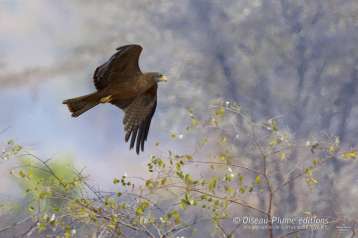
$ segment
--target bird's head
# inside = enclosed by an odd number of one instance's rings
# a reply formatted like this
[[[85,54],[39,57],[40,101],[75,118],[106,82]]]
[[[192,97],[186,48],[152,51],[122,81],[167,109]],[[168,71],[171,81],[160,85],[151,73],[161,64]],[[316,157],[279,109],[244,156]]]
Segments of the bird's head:
[[[152,77],[154,78],[156,82],[166,82],[168,80],[166,76],[160,73],[153,73]]]

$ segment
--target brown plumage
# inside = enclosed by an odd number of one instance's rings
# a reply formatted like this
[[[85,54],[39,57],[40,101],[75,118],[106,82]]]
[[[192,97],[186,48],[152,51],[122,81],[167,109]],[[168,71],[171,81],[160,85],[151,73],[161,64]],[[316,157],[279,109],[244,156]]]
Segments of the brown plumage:
[[[144,151],[144,143],[147,139],[151,121],[156,109],[157,101],[157,83],[160,81],[166,81],[166,77],[159,73],[154,72],[146,73],[142,73],[139,67],[138,62],[142,47],[139,45],[127,45],[117,48],[117,51],[107,62],[96,68],[93,78],[97,91],[87,95],[74,98],[63,101],[68,107],[73,117],[77,117],[100,103],[110,103],[125,111],[123,122],[125,131],[125,141],[128,142],[130,138],[130,150],[136,145],[136,152]]]

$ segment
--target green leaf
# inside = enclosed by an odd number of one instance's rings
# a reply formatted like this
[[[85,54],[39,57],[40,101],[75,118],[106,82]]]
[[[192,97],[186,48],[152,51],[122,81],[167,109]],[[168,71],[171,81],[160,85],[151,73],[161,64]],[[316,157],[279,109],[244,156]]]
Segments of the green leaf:
[[[196,201],[195,200],[191,198],[189,193],[185,193],[184,197],[185,198],[181,199],[180,204],[179,204],[182,209],[184,209],[188,206],[193,205],[191,206],[196,205]]]
[[[218,178],[215,176],[211,178],[208,183],[208,189],[210,192],[214,192],[215,188],[216,189]]]
[[[343,153],[342,157],[344,158],[342,159],[356,159],[357,157],[357,151],[355,150],[350,150],[352,151],[347,151]]]
[[[11,150],[14,155],[15,153],[15,155],[22,150],[22,147],[19,145],[17,144],[13,146]]]
[[[305,173],[308,177],[311,177],[313,173],[313,168],[311,167],[308,167],[307,169],[306,167],[304,171]]]
[[[287,154],[285,152],[281,151],[279,154],[280,161],[281,160],[285,160],[287,158]]]
[[[235,191],[233,187],[229,186],[225,186],[225,191],[229,194],[234,194]]]
[[[195,118],[192,118],[191,121],[191,126],[194,127],[198,126],[199,124],[199,120]]]
[[[257,175],[255,179],[256,184],[260,184],[261,183],[261,179],[260,175]]]
[[[34,206],[30,205],[28,208],[29,212],[34,212],[35,210]]]
[[[193,180],[191,176],[192,175],[186,174],[185,173],[184,180],[185,184],[190,186],[191,185],[193,184]]]
[[[114,178],[113,180],[113,184],[117,184],[121,181],[117,178]]]
[[[146,201],[142,201],[141,204],[140,202],[136,210],[136,215],[140,216],[144,214],[145,209],[147,209],[148,208],[150,204]]]
[[[177,138],[177,134],[174,132],[173,131],[170,135],[170,136],[172,139],[176,139]]]
[[[218,116],[224,116],[225,112],[225,108],[224,107],[220,107],[215,111],[215,115]]]
[[[190,155],[184,155],[184,158],[189,161],[192,161],[193,159],[194,158]]]
[[[274,132],[278,131],[278,128],[277,121],[274,119],[269,120],[271,121],[271,126],[273,131],[276,131]]]
[[[167,216],[168,218],[169,219],[173,218],[175,223],[176,224],[180,224],[181,220],[181,218],[179,212],[176,210],[171,210],[173,211],[169,212]]]
[[[10,140],[6,143],[9,145],[14,145],[15,144],[14,140]]]
[[[231,182],[234,177],[234,174],[232,173],[228,174],[225,174],[224,179],[226,182]]]
[[[177,171],[176,173],[179,178],[182,179],[184,178],[184,173],[181,171]]]
[[[66,225],[64,236],[66,238],[71,238],[71,226],[70,225]]]
[[[38,222],[37,226],[38,228],[38,230],[40,233],[46,230],[46,224],[43,222]]]
[[[227,161],[226,155],[225,154],[221,154],[220,156],[219,154],[219,160],[223,161]]]
[[[162,186],[166,184],[167,180],[167,178],[162,178],[160,181],[160,185],[162,185]]]
[[[156,184],[152,179],[148,179],[147,181],[146,179],[145,186],[149,189],[153,189],[156,185]]]
[[[239,173],[238,179],[239,185],[242,185],[244,180],[244,176],[240,174]]]
[[[23,170],[20,170],[18,173],[19,176],[23,178],[27,177],[26,176],[26,175]]]

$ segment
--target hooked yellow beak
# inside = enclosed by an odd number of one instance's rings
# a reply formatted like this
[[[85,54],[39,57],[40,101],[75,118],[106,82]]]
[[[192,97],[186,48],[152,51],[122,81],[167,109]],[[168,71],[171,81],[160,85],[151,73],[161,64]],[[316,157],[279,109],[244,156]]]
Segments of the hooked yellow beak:
[[[168,78],[164,75],[160,76],[160,81],[166,82],[167,80],[168,82]]]

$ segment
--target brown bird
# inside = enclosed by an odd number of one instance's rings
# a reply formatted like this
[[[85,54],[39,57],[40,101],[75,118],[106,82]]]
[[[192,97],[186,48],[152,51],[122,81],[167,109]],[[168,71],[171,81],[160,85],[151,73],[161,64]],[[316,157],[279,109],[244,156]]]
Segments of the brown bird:
[[[156,109],[157,101],[157,83],[161,81],[168,81],[165,76],[156,72],[142,73],[139,67],[138,61],[142,48],[140,45],[126,45],[116,49],[117,51],[108,61],[96,68],[93,78],[97,91],[87,95],[66,100],[62,103],[67,105],[73,117],[77,117],[100,103],[111,103],[126,112],[123,119],[124,128],[126,133],[125,138],[126,143],[130,138],[130,150],[136,145],[136,152],[144,151],[144,143],[147,139],[151,121]]]

